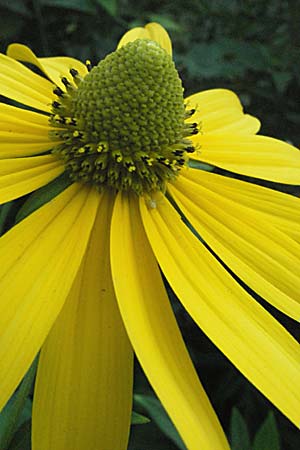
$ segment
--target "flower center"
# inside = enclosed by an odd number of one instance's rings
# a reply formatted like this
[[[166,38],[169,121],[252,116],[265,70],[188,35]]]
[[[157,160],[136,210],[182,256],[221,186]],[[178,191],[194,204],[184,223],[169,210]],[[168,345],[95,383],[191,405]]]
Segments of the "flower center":
[[[52,152],[63,159],[67,170],[72,180],[93,184],[100,190],[108,187],[118,190],[132,190],[139,195],[165,189],[166,183],[176,178],[180,169],[188,159],[188,154],[194,151],[191,141],[187,137],[198,132],[197,124],[185,123],[185,119],[193,114],[193,110],[187,111],[184,104],[182,84],[171,58],[158,44],[149,40],[139,39],[126,45],[105,58],[82,79],[74,68],[70,70],[72,77],[71,81],[65,78],[61,79],[66,87],[66,92],[57,87],[54,91],[59,98],[52,105],[51,125],[60,128],[54,132],[50,132],[53,139],[58,141]]]

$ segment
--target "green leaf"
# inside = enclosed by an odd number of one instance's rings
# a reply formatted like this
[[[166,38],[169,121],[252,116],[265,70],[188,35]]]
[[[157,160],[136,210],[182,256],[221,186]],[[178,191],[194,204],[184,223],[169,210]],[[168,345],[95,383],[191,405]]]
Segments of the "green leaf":
[[[13,202],[11,201],[12,202],[8,202],[0,206],[0,235],[2,235],[6,224],[6,222],[13,206]]]
[[[159,400],[152,396],[147,395],[136,394],[134,397],[134,401],[136,405],[144,409],[150,417],[157,425],[161,429],[164,434],[176,444],[178,448],[182,450],[186,450],[186,448],[173,424],[159,401]]]
[[[18,429],[18,430],[14,437],[8,450],[31,450],[31,422],[30,420],[26,422]]]
[[[188,166],[194,169],[197,169],[211,172],[212,171],[213,171],[215,167],[211,165],[205,163],[192,159],[191,158],[188,162]]]
[[[96,4],[97,3],[109,14],[114,17],[117,15],[117,0],[96,0]]]
[[[12,11],[6,10],[5,13],[2,11],[0,11],[0,23],[1,35],[1,39],[2,41],[4,36],[8,40],[16,38],[15,37],[19,32],[23,26],[24,24],[24,17],[20,14],[17,15],[16,13]]]
[[[280,438],[275,419],[274,415],[272,411],[270,411],[265,420],[257,432],[254,438],[253,446],[253,450],[280,450]]]
[[[183,31],[183,27],[171,17],[169,16],[157,14],[149,14],[148,18],[150,22],[156,22],[160,23],[163,27],[170,31],[181,32]]]
[[[149,418],[134,411],[132,411],[131,422],[132,425],[136,425],[145,424],[150,422],[150,420]]]
[[[28,403],[26,404],[27,398],[31,391],[36,371],[37,361],[36,359],[25,376],[18,389],[15,393],[11,398],[3,410],[0,416],[0,446],[1,450],[7,450],[22,419],[21,418],[24,408],[28,408]]]
[[[232,410],[230,424],[230,432],[231,450],[251,450],[251,446],[249,433],[247,427],[247,425],[244,419],[238,409],[234,407]]]
[[[41,0],[41,4],[53,7],[71,9],[79,11],[86,13],[95,13],[96,11],[95,3],[91,0]]]
[[[261,50],[261,46],[228,38],[224,38],[208,43],[205,42],[193,44],[188,52],[186,56],[187,64],[187,69],[192,76],[198,78],[239,77],[244,75],[248,70],[257,71],[265,70],[267,61]]]
[[[29,17],[31,16],[31,12],[29,8],[25,4],[24,0],[16,0],[12,1],[8,0],[0,0],[0,7],[8,10],[14,13],[14,14],[21,15]],[[0,31],[3,33],[3,30]]]
[[[274,71],[271,73],[273,80],[273,81],[278,92],[282,94],[285,92],[288,86],[292,79],[292,74],[289,72],[282,72]]]
[[[64,173],[53,181],[45,186],[39,189],[29,196],[28,200],[26,201],[20,209],[16,217],[16,224],[39,208],[51,200],[60,193],[68,187],[72,182],[68,176],[68,175]]]

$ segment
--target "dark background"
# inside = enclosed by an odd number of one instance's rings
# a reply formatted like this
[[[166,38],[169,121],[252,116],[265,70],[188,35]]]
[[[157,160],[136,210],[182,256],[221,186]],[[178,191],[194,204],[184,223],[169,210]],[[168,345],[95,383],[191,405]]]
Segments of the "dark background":
[[[296,0],[285,1],[275,0],[266,1],[210,0],[141,1],[125,0],[56,0],[10,1],[0,0],[0,46],[3,53],[10,42],[25,43],[40,56],[72,56],[84,61],[89,58],[94,64],[114,49],[122,34],[130,28],[154,21],[161,23],[168,31],[172,39],[176,65],[183,80],[187,95],[200,90],[216,87],[225,87],[234,90],[240,97],[247,111],[260,119],[262,123],[262,133],[290,141],[296,146],[300,146],[300,110],[299,105],[300,83],[300,3]],[[194,324],[170,291],[170,296],[187,345],[201,379],[218,414],[234,450],[295,450],[300,448],[300,433],[260,394],[249,384]],[[173,450],[184,448],[168,422],[142,372],[137,363],[136,367],[135,410],[152,419],[148,424],[133,425],[129,450]],[[30,420],[26,420],[18,431],[10,447],[11,450],[27,450],[29,443]],[[298,338],[299,327],[256,297]]]

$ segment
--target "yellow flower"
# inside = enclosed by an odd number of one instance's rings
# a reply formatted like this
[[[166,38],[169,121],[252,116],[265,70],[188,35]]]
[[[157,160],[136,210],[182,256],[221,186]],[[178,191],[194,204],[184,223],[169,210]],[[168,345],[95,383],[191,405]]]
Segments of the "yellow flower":
[[[243,374],[298,427],[300,420],[300,347],[280,324],[237,283],[226,267],[273,306],[297,320],[300,316],[299,292],[300,216],[298,199],[257,185],[201,170],[198,162],[206,163],[244,175],[289,184],[300,184],[300,152],[289,144],[267,137],[255,135],[259,128],[259,120],[244,114],[237,96],[228,90],[214,89],[192,95],[183,102],[181,85],[171,58],[171,43],[165,30],[157,24],[149,24],[144,28],[133,29],[122,38],[117,50],[94,68],[68,57],[38,58],[25,46],[17,44],[9,46],[8,56],[0,56],[0,94],[17,102],[17,106],[0,104],[0,202],[7,202],[44,186],[65,172],[73,182],[58,195],[15,226],[0,239],[0,272],[1,286],[0,395],[2,408],[41,349],[33,406],[33,450],[121,450],[127,447],[131,408],[133,350],[189,450],[228,450],[227,441],[190,360],[167,297],[159,267],[184,306],[198,325]],[[48,79],[31,71],[18,61],[32,63],[46,74]],[[201,237],[201,242],[192,232],[187,220]]]

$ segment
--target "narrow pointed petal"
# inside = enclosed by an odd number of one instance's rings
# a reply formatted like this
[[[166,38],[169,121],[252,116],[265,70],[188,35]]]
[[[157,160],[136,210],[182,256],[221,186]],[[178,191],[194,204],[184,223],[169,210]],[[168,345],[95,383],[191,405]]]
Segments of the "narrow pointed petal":
[[[154,22],[148,24],[144,27],[137,27],[132,29],[125,33],[119,42],[117,49],[123,46],[130,42],[132,42],[137,39],[149,39],[158,42],[163,49],[172,57],[172,46],[170,38],[166,30],[159,24]]]
[[[45,141],[49,143],[53,143],[48,137],[46,133],[42,135],[38,134],[33,134],[27,133],[25,130],[22,132],[0,131],[0,144],[12,143],[16,145],[26,143],[34,143],[32,144],[40,143],[44,143]]]
[[[61,161],[57,159],[52,155],[45,155],[28,158],[4,159],[0,160],[0,204],[13,200],[31,192],[45,185],[57,177],[64,172],[64,166]]]
[[[298,242],[300,242],[300,215],[299,200],[297,197],[254,184],[241,181],[236,179],[202,171],[189,170],[184,173],[182,170],[181,174],[193,181],[207,187],[214,192],[250,209],[256,212],[260,218],[271,224],[290,236]]]
[[[99,195],[94,191],[75,184],[68,188],[64,192],[29,216],[6,233],[0,240],[0,285],[1,289],[0,318],[0,408],[2,408],[15,389],[29,367],[40,348],[64,303],[80,265],[88,242],[90,232],[93,225],[98,203]]]
[[[119,194],[114,209],[111,232],[111,259],[113,280],[120,309],[128,334],[138,358],[146,374],[171,418],[174,422],[187,446],[191,450],[220,450],[229,448],[214,412],[199,381],[184,344],[162,282],[158,267],[144,231],[139,211],[137,198]]]
[[[8,105],[0,103],[0,159],[9,158],[16,158],[44,153],[53,147],[53,142],[49,136],[49,131],[53,128],[49,126],[48,116]]]
[[[30,70],[17,61],[5,55],[0,54],[0,94],[23,104],[48,112],[51,110],[51,103],[55,96],[53,93],[53,84]]]
[[[245,376],[298,427],[300,419],[300,346],[273,317],[237,284],[224,268],[218,263],[214,257],[192,233],[182,221],[171,205],[162,195],[157,201],[157,207],[151,210],[141,201],[141,212],[147,235],[160,266],[173,289],[195,321],[207,335]]]
[[[63,450],[67,449],[78,450],[126,450],[130,426],[132,395],[133,365],[133,352],[121,319],[114,292],[111,276],[109,258],[109,236],[113,197],[104,193],[101,199],[86,255],[68,298],[42,349],[39,364],[34,396],[33,417],[33,450]]]
[[[217,135],[210,134],[204,135],[199,134],[192,138],[194,145],[198,146],[199,150],[198,154],[193,154],[193,158],[205,163],[211,164],[224,169],[247,176],[259,178],[276,182],[296,185],[300,184],[300,150],[285,142],[269,137],[259,135],[251,136],[247,136],[232,134]]]
[[[46,74],[51,81],[61,87],[65,87],[61,82],[61,77],[65,76],[70,78],[70,82],[72,79],[69,71],[72,67],[77,70],[81,76],[85,76],[87,73],[87,69],[85,65],[81,62],[73,58],[67,57],[61,57],[39,58],[26,46],[21,44],[10,44],[7,50],[7,55],[16,60],[33,64]]]
[[[44,136],[48,136],[49,130],[49,120],[48,116],[34,112],[12,106],[6,104],[0,103],[0,131],[27,132],[30,134],[39,134]]]
[[[212,185],[201,185],[201,175],[198,182],[192,181],[185,177],[180,177],[170,190],[180,208],[204,240],[234,273],[250,287],[274,306],[296,320],[300,319],[300,279],[298,269],[300,262],[300,245],[285,234],[272,225],[272,217],[267,221],[258,212],[244,207],[226,198],[224,193],[215,193]]]
[[[226,89],[210,89],[191,95],[185,99],[188,109],[195,109],[196,111],[188,121],[199,123],[200,130],[205,134],[214,133],[212,134],[230,133],[251,135],[257,133],[260,128],[260,123],[258,119],[250,115],[243,113],[243,108],[239,100],[238,96],[231,91]]]
[[[22,137],[19,137],[19,141],[17,136],[14,140],[13,136],[8,142],[8,139],[3,137],[3,142],[1,142],[1,136],[0,138],[0,159],[11,159],[29,156],[39,155],[47,152],[53,148],[53,141],[47,140],[42,140],[39,142],[22,142]]]

